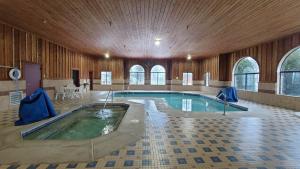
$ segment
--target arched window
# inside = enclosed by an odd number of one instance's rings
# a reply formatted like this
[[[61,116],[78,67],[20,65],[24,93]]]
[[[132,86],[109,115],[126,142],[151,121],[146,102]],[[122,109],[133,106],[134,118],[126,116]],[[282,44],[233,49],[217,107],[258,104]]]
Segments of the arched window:
[[[145,71],[143,67],[139,65],[133,65],[130,69],[130,80],[129,84],[136,85],[143,85],[144,83],[144,81]]]
[[[165,78],[166,80],[166,72],[163,66],[159,65],[156,65],[152,67],[151,72],[151,85],[165,85],[166,81]]]
[[[298,46],[298,48],[291,50],[282,60],[278,70],[279,74],[279,94],[296,96],[300,96],[300,49]]]
[[[259,73],[259,67],[257,63],[253,58],[249,57],[245,57],[245,58],[240,59],[236,64],[234,68],[234,75],[233,73],[234,81],[234,86],[238,89],[243,90],[254,91],[258,91]]]

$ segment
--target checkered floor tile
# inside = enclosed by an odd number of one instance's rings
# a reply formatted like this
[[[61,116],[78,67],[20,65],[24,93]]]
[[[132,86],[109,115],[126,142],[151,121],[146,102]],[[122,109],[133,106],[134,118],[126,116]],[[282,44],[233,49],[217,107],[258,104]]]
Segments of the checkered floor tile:
[[[2,164],[0,158],[0,168],[7,169],[27,168],[28,169],[59,169],[66,168],[70,169],[89,168],[112,168],[117,169],[126,168],[135,169],[140,168],[153,169],[162,168],[177,169],[181,168],[190,169],[194,168],[239,169],[253,168],[262,169],[300,169],[300,118],[293,115],[292,111],[245,101],[241,101],[246,105],[260,107],[262,111],[268,110],[268,115],[262,117],[248,116],[242,117],[223,116],[209,117],[186,117],[174,116],[163,112],[169,110],[165,105],[155,102],[159,112],[153,112],[149,111],[147,116],[145,116],[145,129],[143,137],[135,143],[114,151],[110,154],[100,159],[86,163],[74,162],[63,164]],[[16,111],[0,112],[0,127],[11,126],[17,118]],[[64,108],[71,107],[82,102],[79,100],[55,101],[55,106],[59,112],[63,112]],[[99,98],[91,95],[88,99],[94,100]]]

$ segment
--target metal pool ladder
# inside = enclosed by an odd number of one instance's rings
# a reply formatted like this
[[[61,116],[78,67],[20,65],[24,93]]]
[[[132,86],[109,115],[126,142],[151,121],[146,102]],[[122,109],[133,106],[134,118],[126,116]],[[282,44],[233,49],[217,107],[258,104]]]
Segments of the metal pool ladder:
[[[108,98],[111,92],[112,95],[111,98],[112,103],[113,101],[113,91],[111,87],[110,90],[109,90],[107,95],[105,101],[103,108],[104,109],[105,109],[108,101]]]
[[[224,106],[224,110],[223,115],[226,115],[226,107],[228,104],[226,96],[227,95],[222,92],[221,95],[225,96],[224,97],[224,101],[223,102]]]

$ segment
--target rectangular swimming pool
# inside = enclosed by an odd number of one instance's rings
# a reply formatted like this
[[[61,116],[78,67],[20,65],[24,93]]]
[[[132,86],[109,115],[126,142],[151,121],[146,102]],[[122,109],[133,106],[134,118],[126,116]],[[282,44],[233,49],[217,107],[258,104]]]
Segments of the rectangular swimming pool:
[[[115,94],[114,92],[114,97],[124,97],[128,98],[132,97],[137,98],[159,98],[164,100],[171,108],[187,112],[222,112],[224,109],[224,105],[223,103],[211,98],[197,94],[180,93],[176,92],[116,92]],[[230,104],[230,105],[226,107],[226,111],[245,111],[249,110],[247,108],[232,104]]]

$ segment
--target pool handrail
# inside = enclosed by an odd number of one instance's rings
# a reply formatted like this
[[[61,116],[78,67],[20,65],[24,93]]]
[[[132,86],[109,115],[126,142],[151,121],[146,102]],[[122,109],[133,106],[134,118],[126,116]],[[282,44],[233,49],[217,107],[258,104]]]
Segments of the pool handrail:
[[[107,104],[108,98],[111,92],[112,92],[112,102],[113,100],[113,91],[111,87],[110,90],[109,90],[107,95],[105,101],[103,108],[104,109],[105,109]]]
[[[224,105],[224,110],[223,115],[226,115],[226,107],[228,104],[226,97],[226,93],[225,95],[223,92],[219,95],[223,95],[224,97],[223,103]]]

